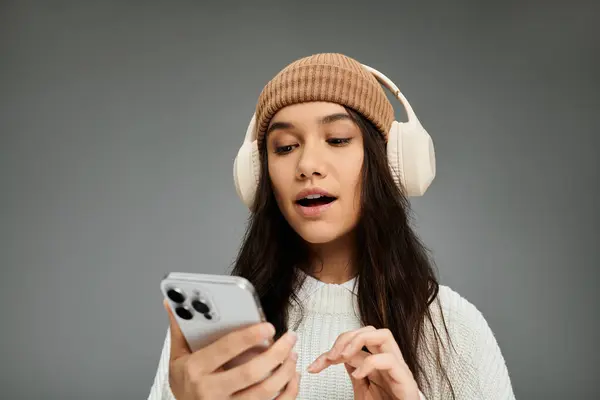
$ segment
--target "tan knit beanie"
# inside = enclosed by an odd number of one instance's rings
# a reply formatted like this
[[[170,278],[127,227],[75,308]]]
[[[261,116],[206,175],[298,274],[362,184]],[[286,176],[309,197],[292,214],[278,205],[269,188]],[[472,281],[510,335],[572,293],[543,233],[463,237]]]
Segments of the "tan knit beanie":
[[[310,56],[294,61],[283,69],[270,81],[266,84],[259,97],[256,108],[257,141],[260,145],[271,119],[277,111],[288,105],[312,101],[320,101],[333,102],[351,108],[370,120],[386,140],[389,130],[394,119],[394,110],[385,93],[383,88],[374,76],[357,61],[345,55],[336,53],[325,53]]]

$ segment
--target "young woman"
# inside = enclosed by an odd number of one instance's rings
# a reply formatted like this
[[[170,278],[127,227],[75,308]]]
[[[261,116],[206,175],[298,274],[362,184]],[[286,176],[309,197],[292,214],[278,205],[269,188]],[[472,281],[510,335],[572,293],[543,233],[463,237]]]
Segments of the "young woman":
[[[292,62],[266,85],[258,100],[256,112],[248,131],[251,135],[236,159],[236,186],[241,199],[253,210],[247,232],[232,273],[244,277],[254,284],[269,322],[239,330],[191,354],[167,306],[171,323],[149,398],[154,400],[179,399],[417,399],[514,399],[510,379],[499,347],[483,316],[474,306],[451,289],[438,283],[427,250],[410,227],[408,196],[423,194],[435,174],[433,146],[401,93],[378,72],[342,54],[318,54]],[[263,353],[234,369],[223,370],[222,364],[263,341],[273,337],[273,344]],[[410,123],[398,124],[380,82],[391,88],[406,107]]]

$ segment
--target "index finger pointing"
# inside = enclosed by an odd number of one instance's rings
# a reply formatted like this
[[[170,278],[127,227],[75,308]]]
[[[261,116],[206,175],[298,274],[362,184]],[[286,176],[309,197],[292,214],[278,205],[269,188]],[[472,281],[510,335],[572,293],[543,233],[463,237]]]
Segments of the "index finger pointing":
[[[379,352],[392,354],[400,360],[404,360],[401,351],[392,334],[388,329],[380,329],[374,331],[361,333],[352,338],[352,339],[341,354],[342,358],[346,358],[359,351],[364,347],[367,347],[371,353],[379,353]]]

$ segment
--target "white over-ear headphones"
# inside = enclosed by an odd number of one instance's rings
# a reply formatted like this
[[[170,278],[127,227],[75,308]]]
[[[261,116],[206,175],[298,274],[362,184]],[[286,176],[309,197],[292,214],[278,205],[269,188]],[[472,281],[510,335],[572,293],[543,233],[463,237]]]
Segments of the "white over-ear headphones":
[[[388,134],[387,147],[388,162],[395,182],[408,196],[414,197],[423,195],[430,185],[436,175],[436,165],[434,147],[430,136],[421,124],[408,101],[393,82],[382,73],[369,66],[362,64],[365,69],[372,73],[383,86],[389,89],[403,105],[406,111],[408,122],[402,122],[394,121]],[[260,163],[255,126],[256,118],[254,114],[247,129],[243,144],[239,150],[234,162],[233,172],[236,191],[241,200],[248,208],[252,209],[260,175]]]

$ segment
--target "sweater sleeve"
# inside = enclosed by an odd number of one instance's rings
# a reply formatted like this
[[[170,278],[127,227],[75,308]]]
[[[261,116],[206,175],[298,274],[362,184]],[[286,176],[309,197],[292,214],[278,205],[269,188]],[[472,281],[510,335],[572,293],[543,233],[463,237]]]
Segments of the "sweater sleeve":
[[[496,339],[488,323],[480,311],[472,304],[454,292],[448,290],[445,295],[445,312],[449,314],[448,325],[454,347],[458,353],[452,368],[453,380],[457,390],[457,399],[500,400],[511,400],[515,399],[506,363]]]
[[[149,393],[148,400],[176,400],[171,391],[169,383],[169,370],[170,348],[170,331],[168,330],[165,338],[154,380]]]
[[[471,363],[471,371],[474,389],[478,399],[485,400],[514,400],[515,398],[505,360],[495,337],[487,322],[483,316],[473,305],[467,304],[467,308],[472,322],[472,327],[470,330],[470,339],[471,345],[468,354],[468,358]]]

